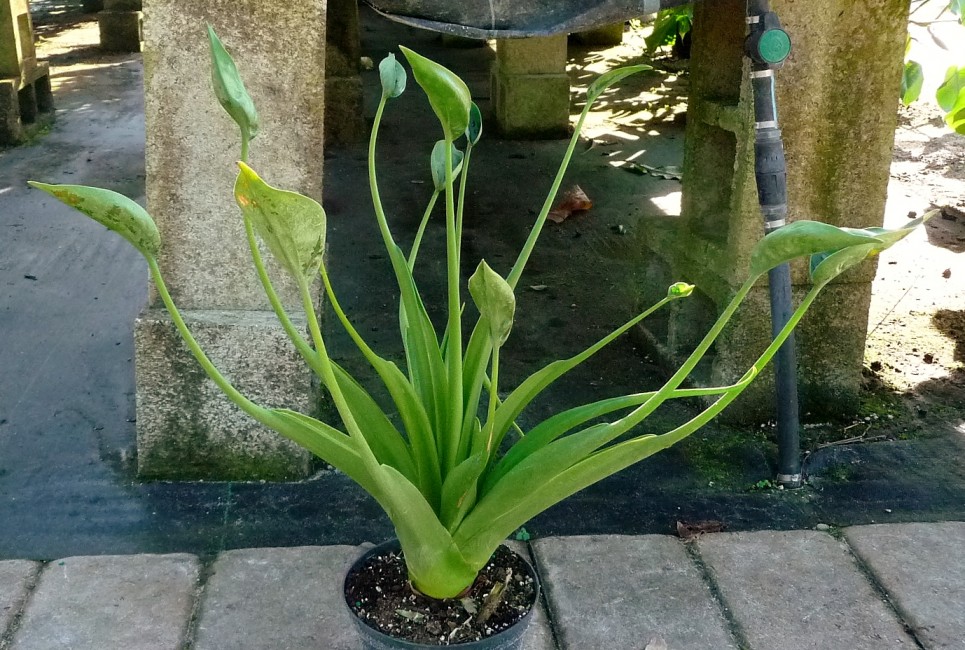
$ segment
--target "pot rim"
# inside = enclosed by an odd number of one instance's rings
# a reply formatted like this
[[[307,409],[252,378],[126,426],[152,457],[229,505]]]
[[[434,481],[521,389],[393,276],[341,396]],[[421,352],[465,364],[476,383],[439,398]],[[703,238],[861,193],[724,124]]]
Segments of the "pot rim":
[[[529,559],[504,543],[507,549],[522,560],[534,584],[534,597],[529,610],[515,623],[502,631],[479,640],[447,645],[429,645],[391,636],[373,627],[356,615],[347,598],[346,587],[349,577],[359,569],[364,562],[373,556],[388,551],[402,551],[398,538],[393,538],[367,549],[352,562],[345,571],[342,580],[342,602],[356,625],[365,627],[365,633],[384,643],[390,643],[401,649],[422,650],[436,648],[453,648],[459,650],[473,650],[477,648],[486,648],[490,644],[509,639],[514,634],[523,634],[531,623],[541,595],[541,586],[538,574]]]

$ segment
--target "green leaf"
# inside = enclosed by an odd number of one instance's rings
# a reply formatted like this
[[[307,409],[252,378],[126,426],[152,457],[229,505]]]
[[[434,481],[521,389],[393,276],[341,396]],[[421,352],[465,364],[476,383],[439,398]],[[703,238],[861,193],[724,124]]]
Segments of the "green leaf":
[[[965,26],[965,0],[950,0],[948,5],[951,12],[955,15],[959,17],[959,22]]]
[[[505,279],[489,267],[485,260],[481,260],[476,271],[469,280],[468,285],[469,291],[480,313],[488,322],[491,336],[494,346],[499,347],[505,343],[512,329],[514,319],[516,303],[514,294],[512,289]]]
[[[390,53],[379,63],[379,72],[383,96],[390,98],[395,98],[401,95],[405,90],[407,79],[407,75],[404,68],[397,60],[394,54]]]
[[[253,139],[259,131],[259,118],[253,102],[244,85],[234,61],[211,26],[207,28],[209,38],[212,67],[212,81],[214,90],[219,102],[240,128],[246,141]]]
[[[965,105],[961,109],[948,113],[945,119],[946,123],[957,133],[965,135]]]
[[[448,140],[452,141],[464,134],[469,124],[469,118],[471,103],[471,94],[465,83],[453,72],[437,63],[403,46],[399,46],[410,65],[417,83],[423,88]]]
[[[628,66],[611,70],[601,75],[591,83],[587,90],[587,99],[588,103],[592,103],[610,86],[634,74],[644,71],[653,70],[652,66],[642,64],[638,65]]]
[[[854,230],[850,231],[820,222],[804,220],[799,220],[772,232],[760,240],[752,252],[750,273],[755,276],[760,275],[781,264],[796,258],[830,250],[837,250],[849,246],[881,241],[869,232]]]
[[[965,108],[965,67],[959,68],[956,66],[951,66],[946,73],[944,81],[936,92],[936,99],[943,110],[947,113],[954,111],[959,106]]]
[[[812,257],[811,268],[811,280],[816,285],[824,285],[848,269],[858,264],[875,252],[876,244],[870,243],[861,245],[852,246],[830,253],[823,253]]]
[[[240,172],[237,178],[234,191],[236,200],[246,217],[250,219],[255,230],[278,260],[293,276],[310,279],[318,272],[324,254],[326,235],[326,217],[322,206],[312,199],[297,193],[278,189],[268,185],[246,164],[239,162]]]
[[[468,512],[476,503],[478,480],[486,466],[489,457],[483,453],[478,453],[463,461],[450,472],[445,481],[442,490],[441,521],[448,530],[453,530]]]
[[[481,113],[479,107],[473,102],[470,109],[469,123],[466,132],[466,136],[469,144],[473,145],[477,144],[481,137],[483,130],[483,126]]]
[[[904,105],[908,106],[919,98],[922,88],[924,77],[922,66],[917,61],[907,61],[904,67],[901,86],[901,100]]]
[[[30,186],[45,191],[67,205],[76,209],[122,236],[147,258],[155,258],[161,246],[160,235],[152,218],[141,206],[124,195],[105,189],[76,185],[51,185],[28,180]]]
[[[446,186],[445,147],[445,140],[440,140],[435,143],[431,154],[430,165],[435,191],[442,192]],[[458,149],[453,145],[450,145],[452,153],[453,177],[453,182],[458,177],[464,157],[463,152]]]

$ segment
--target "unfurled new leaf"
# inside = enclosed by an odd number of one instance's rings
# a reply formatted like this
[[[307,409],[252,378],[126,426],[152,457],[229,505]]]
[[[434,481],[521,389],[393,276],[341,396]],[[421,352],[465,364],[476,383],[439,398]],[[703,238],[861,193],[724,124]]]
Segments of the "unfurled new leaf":
[[[238,71],[234,61],[211,26],[209,24],[208,32],[212,65],[212,81],[215,93],[220,103],[226,111],[239,126],[246,141],[253,139],[257,135],[259,128],[259,118],[253,102],[246,89]]]
[[[443,66],[420,55],[404,46],[399,46],[410,65],[417,83],[423,88],[447,138],[451,141],[464,134],[468,126],[471,103],[470,91],[464,82],[451,71]]]
[[[641,64],[640,65],[628,66],[609,71],[599,76],[587,89],[587,101],[592,104],[609,86],[620,81],[625,78],[639,72],[653,70],[652,66]]]
[[[274,188],[265,183],[247,164],[239,163],[240,171],[235,186],[235,198],[244,215],[250,219],[255,230],[281,264],[294,276],[309,279],[319,270],[324,252],[326,233],[326,217],[322,206],[312,199],[297,193]]]
[[[395,98],[401,95],[405,90],[407,79],[407,75],[404,68],[397,60],[394,54],[390,53],[379,63],[379,72],[383,95],[388,98]]]
[[[432,176],[435,190],[440,192],[444,190],[446,186],[445,140],[440,140],[435,143],[432,151],[430,163]],[[454,145],[450,145],[452,153],[453,181],[458,177],[464,156],[463,152],[457,149]]]
[[[155,258],[160,248],[160,235],[152,218],[140,205],[123,195],[109,190],[77,185],[53,185],[30,181],[28,185],[46,192],[67,205],[76,209],[122,236],[146,257]]]
[[[512,289],[505,279],[489,267],[485,260],[481,260],[474,275],[469,280],[469,291],[482,317],[488,321],[491,339],[496,347],[502,346],[509,337],[513,324],[516,303]]]

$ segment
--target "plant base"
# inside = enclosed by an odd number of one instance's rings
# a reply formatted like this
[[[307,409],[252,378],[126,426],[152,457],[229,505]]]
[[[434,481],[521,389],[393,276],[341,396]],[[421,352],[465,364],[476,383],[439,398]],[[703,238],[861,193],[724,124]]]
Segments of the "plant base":
[[[508,650],[520,648],[539,593],[539,584],[535,572],[526,560],[505,547],[500,547],[483,570],[465,597],[460,599],[436,600],[415,593],[409,584],[398,541],[392,540],[369,550],[354,563],[347,573],[344,586],[346,604],[352,613],[365,649],[369,650],[426,648],[444,646],[476,650]],[[507,585],[496,605],[487,607],[487,599],[495,585]],[[489,617],[481,617],[482,613],[491,610]]]

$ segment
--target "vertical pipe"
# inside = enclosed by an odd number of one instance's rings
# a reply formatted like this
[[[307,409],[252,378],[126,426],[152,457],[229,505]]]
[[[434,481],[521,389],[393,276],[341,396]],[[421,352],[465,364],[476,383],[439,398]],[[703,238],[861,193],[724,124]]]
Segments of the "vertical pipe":
[[[755,173],[760,204],[766,233],[784,226],[787,212],[786,165],[776,102],[774,72],[783,62],[783,55],[778,59],[763,41],[768,30],[780,30],[780,37],[786,38],[775,15],[770,12],[768,0],[747,0],[747,19],[750,29],[746,51],[751,61],[751,76],[755,114]],[[777,483],[788,488],[801,487],[800,433],[795,340],[793,334],[780,349],[775,359],[777,416],[777,430],[779,453]],[[790,269],[786,263],[769,272],[770,303],[772,318],[772,337],[781,330],[793,312]]]

